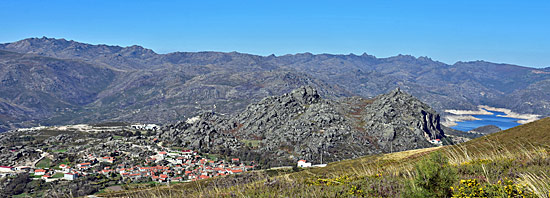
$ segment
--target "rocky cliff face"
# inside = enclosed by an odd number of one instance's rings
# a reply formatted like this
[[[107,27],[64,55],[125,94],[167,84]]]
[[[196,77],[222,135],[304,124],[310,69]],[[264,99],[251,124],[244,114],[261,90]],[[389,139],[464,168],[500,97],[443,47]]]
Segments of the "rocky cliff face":
[[[373,103],[367,106],[363,119],[369,129],[380,132],[378,138],[386,140],[379,142],[387,151],[388,147],[407,148],[407,144],[412,144],[409,141],[413,140],[413,144],[418,144],[423,147],[423,139],[441,139],[443,134],[440,123],[440,116],[435,111],[425,104],[410,95],[406,94],[399,89],[395,89],[389,93],[380,96],[375,99]],[[401,131],[408,131],[411,133],[398,133]],[[387,145],[390,141],[393,145]]]
[[[192,119],[172,125],[166,126],[159,135],[161,139],[172,144],[208,152],[236,156],[249,160],[256,160],[264,165],[275,166],[292,164],[299,159],[306,159],[320,164],[321,158],[325,162],[352,158],[369,154],[406,150],[433,146],[427,139],[443,138],[444,134],[440,127],[439,116],[435,111],[425,104],[398,89],[373,99],[367,99],[356,97],[333,100],[324,99],[311,87],[306,87],[296,89],[289,93],[279,96],[267,97],[259,102],[249,105],[244,111],[228,116],[220,115],[211,112],[203,113]]]

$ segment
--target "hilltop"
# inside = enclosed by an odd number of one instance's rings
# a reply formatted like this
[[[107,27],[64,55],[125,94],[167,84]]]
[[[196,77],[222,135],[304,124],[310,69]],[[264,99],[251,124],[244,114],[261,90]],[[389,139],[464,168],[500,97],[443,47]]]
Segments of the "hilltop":
[[[422,102],[398,89],[371,99],[357,97],[343,98],[332,100],[322,98],[314,88],[305,86],[283,95],[267,97],[256,103],[250,104],[245,110],[228,116],[207,112],[183,122],[166,126],[159,134],[160,139],[167,145],[185,147],[204,152],[235,156],[269,167],[289,165],[293,165],[297,160],[304,159],[317,163],[333,161],[354,158],[370,154],[383,153],[436,146],[429,140],[441,139],[445,138],[444,132],[441,128],[439,114]]]
[[[153,123],[161,124],[186,119],[201,111],[212,110],[226,115],[241,111],[250,104],[269,96],[281,95],[299,87],[308,85],[317,89],[321,96],[331,98],[358,96],[369,98],[388,92],[398,87],[425,102],[439,112],[449,109],[475,109],[479,105],[506,108],[518,113],[529,113],[547,115],[550,110],[550,96],[546,91],[550,81],[549,69],[538,69],[506,64],[499,64],[482,61],[460,62],[450,65],[427,58],[402,55],[385,58],[378,58],[367,54],[357,55],[341,55],[304,53],[280,56],[262,56],[233,52],[229,53],[215,52],[179,52],[160,54],[140,46],[125,47],[104,45],[93,45],[69,40],[45,38],[28,38],[10,43],[0,44],[0,93],[0,131],[21,127],[114,121]],[[36,101],[48,101],[46,105],[38,105]],[[63,72],[51,72],[60,68]]]

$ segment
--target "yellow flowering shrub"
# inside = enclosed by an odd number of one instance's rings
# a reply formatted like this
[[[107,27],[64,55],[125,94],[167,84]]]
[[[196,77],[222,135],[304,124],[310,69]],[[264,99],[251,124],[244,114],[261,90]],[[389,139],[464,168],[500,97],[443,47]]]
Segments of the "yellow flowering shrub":
[[[470,179],[466,180],[460,180],[460,182],[459,186],[455,188],[451,186],[451,190],[453,191],[453,197],[487,197],[486,193],[480,185],[478,181],[475,179]]]
[[[354,185],[352,185],[350,189],[348,191],[348,195],[360,196],[364,196],[365,195],[363,190]]]
[[[450,187],[453,192],[453,197],[461,198],[472,197],[523,197],[537,197],[531,192],[529,192],[526,185],[517,184],[512,181],[508,179],[500,180],[495,184],[488,184],[482,185],[475,179],[470,179],[466,180],[460,180],[459,186],[454,187]]]

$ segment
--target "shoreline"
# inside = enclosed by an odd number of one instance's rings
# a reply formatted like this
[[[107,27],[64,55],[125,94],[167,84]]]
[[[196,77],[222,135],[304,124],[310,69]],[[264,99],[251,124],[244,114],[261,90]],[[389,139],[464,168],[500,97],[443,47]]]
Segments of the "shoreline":
[[[478,105],[478,110],[453,110],[455,109],[445,110],[446,113],[454,114],[450,115],[444,116],[445,121],[441,123],[443,126],[450,127],[458,125],[457,121],[458,122],[474,120],[482,120],[473,116],[474,115],[492,115],[494,114],[488,111],[495,111],[504,113],[506,115],[497,115],[497,117],[503,117],[519,119],[520,120],[514,121],[520,124],[524,124],[532,122],[540,119],[541,115],[533,114],[522,114],[514,112],[510,109],[502,108],[491,107],[486,105]]]
[[[490,111],[496,111],[505,113],[507,115],[496,115],[499,117],[503,117],[521,119],[515,122],[522,124],[523,124],[535,121],[539,119],[541,115],[533,114],[521,114],[514,112],[509,109],[501,108],[490,107],[485,105],[481,105],[477,107],[481,107],[484,108]]]
[[[443,125],[447,127],[452,127],[457,125],[459,124],[455,122],[469,121],[474,120],[482,120],[471,115],[454,115],[452,116],[445,116],[445,121],[441,123]]]

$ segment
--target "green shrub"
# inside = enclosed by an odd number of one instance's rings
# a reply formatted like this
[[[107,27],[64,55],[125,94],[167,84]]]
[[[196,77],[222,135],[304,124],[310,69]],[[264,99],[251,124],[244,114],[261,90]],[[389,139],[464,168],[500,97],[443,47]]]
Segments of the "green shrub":
[[[449,165],[447,158],[439,152],[434,152],[427,158],[415,164],[416,175],[412,182],[405,186],[402,196],[405,197],[452,197],[452,192],[451,188],[453,184],[457,179],[457,172],[453,167]]]

